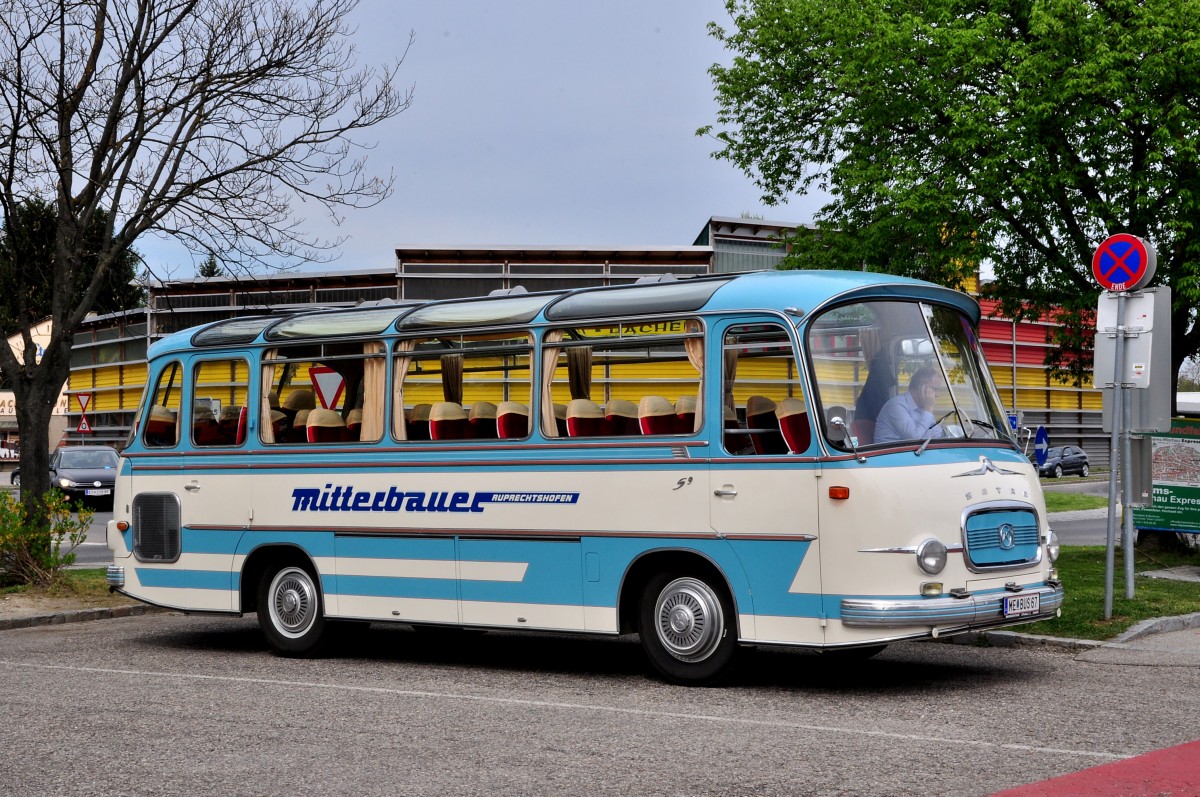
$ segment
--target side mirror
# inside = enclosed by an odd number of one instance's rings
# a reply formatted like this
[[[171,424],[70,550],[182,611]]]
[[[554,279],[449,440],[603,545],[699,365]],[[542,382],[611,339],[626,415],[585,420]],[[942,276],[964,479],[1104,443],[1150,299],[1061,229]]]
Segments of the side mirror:
[[[845,440],[848,432],[844,419],[840,416],[830,416],[827,432],[827,438],[832,442],[839,443]]]

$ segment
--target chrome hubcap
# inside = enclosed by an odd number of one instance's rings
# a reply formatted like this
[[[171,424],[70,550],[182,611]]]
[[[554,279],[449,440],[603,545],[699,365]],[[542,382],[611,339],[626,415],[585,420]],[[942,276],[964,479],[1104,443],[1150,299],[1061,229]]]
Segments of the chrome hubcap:
[[[658,638],[664,648],[672,657],[685,662],[699,662],[710,656],[719,644],[724,635],[724,620],[720,601],[707,584],[695,578],[680,578],[668,584],[659,595],[656,606],[656,630]]]
[[[287,568],[275,576],[270,592],[271,598],[270,613],[275,626],[284,634],[290,636],[299,636],[311,625],[315,617],[316,599],[315,586],[306,572],[297,568]]]

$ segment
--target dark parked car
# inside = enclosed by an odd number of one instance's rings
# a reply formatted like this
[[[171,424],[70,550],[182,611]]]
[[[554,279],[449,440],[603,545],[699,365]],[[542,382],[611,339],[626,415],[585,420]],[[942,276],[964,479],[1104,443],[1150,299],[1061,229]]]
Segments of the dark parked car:
[[[113,504],[113,494],[118,464],[118,455],[115,449],[103,446],[60,447],[53,455],[50,462],[51,485],[63,491],[72,502],[82,499],[88,503],[93,503],[105,508],[111,508]]]
[[[1087,477],[1090,471],[1087,454],[1077,446],[1059,446],[1048,449],[1045,463],[1039,467],[1039,475],[1059,478],[1068,473],[1077,473],[1082,477]]]

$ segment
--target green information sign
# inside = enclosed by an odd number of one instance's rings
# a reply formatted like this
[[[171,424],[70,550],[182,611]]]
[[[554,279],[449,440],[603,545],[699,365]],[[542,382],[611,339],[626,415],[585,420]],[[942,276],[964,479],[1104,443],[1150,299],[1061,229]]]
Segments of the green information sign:
[[[1153,479],[1153,498],[1151,507],[1133,509],[1133,525],[1139,529],[1200,533],[1200,420],[1186,419],[1174,419],[1169,433],[1152,435]]]

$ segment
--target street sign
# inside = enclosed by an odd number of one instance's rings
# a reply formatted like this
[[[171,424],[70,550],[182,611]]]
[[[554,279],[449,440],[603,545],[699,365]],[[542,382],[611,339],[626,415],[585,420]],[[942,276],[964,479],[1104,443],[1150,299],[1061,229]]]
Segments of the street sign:
[[[91,394],[77,394],[76,398],[80,406],[81,414],[80,420],[76,430],[79,433],[91,433],[92,431],[86,417],[86,411],[91,398]]]
[[[1156,252],[1151,244],[1134,235],[1120,233],[1111,236],[1101,243],[1095,252],[1092,261],[1092,271],[1095,278],[1103,289],[1116,292],[1134,291],[1147,284],[1154,276],[1157,261]]]
[[[1045,426],[1038,426],[1035,437],[1035,456],[1037,464],[1040,467],[1044,465],[1046,461],[1049,447],[1049,436]]]
[[[1017,431],[1018,427],[1018,415],[1010,413],[1007,416],[1010,427],[1013,432]]]
[[[310,379],[321,407],[328,409],[335,407],[339,404],[344,387],[344,381],[341,375],[328,366],[311,366],[309,370]]]

